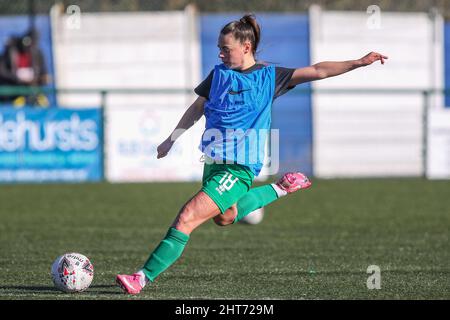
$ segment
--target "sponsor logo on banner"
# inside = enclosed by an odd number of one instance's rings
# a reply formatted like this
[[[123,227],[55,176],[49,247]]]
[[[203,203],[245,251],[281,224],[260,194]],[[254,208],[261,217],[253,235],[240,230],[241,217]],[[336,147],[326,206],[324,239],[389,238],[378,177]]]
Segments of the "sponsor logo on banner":
[[[44,110],[37,110],[29,108],[19,109],[5,109],[0,111],[0,182],[29,181],[95,181],[102,179],[102,156],[101,113],[99,109],[70,110],[57,108]]]
[[[108,181],[113,182],[175,181],[192,181],[201,179],[203,163],[200,163],[201,153],[198,149],[199,141],[204,128],[204,124],[196,124],[178,139],[165,159],[157,159],[157,146],[165,140],[175,127],[180,117],[185,111],[185,107],[175,105],[170,108],[162,108],[143,106],[132,106],[125,108],[118,106],[110,106],[105,110],[107,119],[105,130],[105,151],[107,155],[105,166],[106,167],[105,176]]]

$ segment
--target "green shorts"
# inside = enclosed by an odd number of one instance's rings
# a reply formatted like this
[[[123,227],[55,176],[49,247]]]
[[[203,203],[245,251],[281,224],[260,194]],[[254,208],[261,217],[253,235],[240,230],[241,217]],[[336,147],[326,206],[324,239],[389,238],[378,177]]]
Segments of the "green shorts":
[[[205,192],[218,206],[222,214],[248,192],[254,179],[254,175],[248,167],[236,164],[227,164],[205,163],[204,168],[202,181],[203,185],[201,191]]]

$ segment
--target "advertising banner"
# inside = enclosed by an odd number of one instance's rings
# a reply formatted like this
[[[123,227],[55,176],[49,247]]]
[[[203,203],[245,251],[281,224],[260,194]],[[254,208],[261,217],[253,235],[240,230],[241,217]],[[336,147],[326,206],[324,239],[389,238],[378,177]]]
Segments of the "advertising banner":
[[[25,108],[21,109],[5,108],[0,108],[0,182],[35,182],[58,181],[72,182],[89,181],[99,181],[103,178],[102,161],[102,115],[100,109],[62,109],[58,108],[44,109]]]
[[[450,110],[437,109],[439,110],[430,110],[428,117],[428,134],[427,157],[427,177],[430,179],[450,179]]]
[[[204,127],[204,120],[202,119],[186,132],[177,140],[167,156],[161,159],[157,159],[157,146],[169,136],[185,111],[185,107],[174,106],[169,108],[143,106],[117,107],[108,106],[105,115],[106,120],[105,131],[105,178],[111,182],[136,182],[159,181],[197,181],[201,180],[203,164],[201,160],[202,154],[198,148]]]

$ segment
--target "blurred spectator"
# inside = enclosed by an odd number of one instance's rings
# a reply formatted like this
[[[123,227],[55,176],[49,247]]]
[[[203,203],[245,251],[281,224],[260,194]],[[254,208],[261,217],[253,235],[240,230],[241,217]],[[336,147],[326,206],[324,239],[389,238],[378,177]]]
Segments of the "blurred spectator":
[[[34,29],[30,29],[26,34],[20,37],[11,37],[7,42],[3,53],[0,59],[0,85],[11,86],[43,86],[49,83],[50,79],[47,70],[43,54],[38,45],[38,32]],[[0,101],[11,103],[17,107],[28,105],[48,107],[49,103],[47,97],[37,89],[35,90],[28,95],[22,95],[4,96],[0,97]]]

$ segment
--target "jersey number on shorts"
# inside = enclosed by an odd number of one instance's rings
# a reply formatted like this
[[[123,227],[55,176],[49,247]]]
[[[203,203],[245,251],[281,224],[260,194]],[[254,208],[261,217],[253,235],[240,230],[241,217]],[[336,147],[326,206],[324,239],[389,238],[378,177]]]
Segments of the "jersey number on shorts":
[[[216,189],[221,196],[225,191],[229,191],[234,185],[238,180],[238,178],[232,179],[233,178],[232,174],[228,173],[225,173],[225,174],[219,182],[220,185],[216,188]]]

